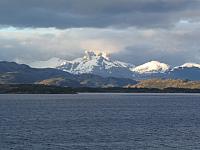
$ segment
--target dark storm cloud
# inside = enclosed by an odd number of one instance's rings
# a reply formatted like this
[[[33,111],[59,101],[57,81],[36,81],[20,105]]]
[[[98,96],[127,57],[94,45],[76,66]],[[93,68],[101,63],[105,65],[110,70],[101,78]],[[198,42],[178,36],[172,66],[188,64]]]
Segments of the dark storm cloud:
[[[194,17],[198,17],[200,2],[199,0],[0,0],[0,24],[4,25],[20,27],[55,27],[59,28],[80,27],[100,27],[115,26],[119,27],[124,26],[157,27],[167,27],[171,25],[178,20],[187,17],[191,19]]]
[[[95,50],[106,51],[112,54],[114,58],[129,62],[137,65],[152,60],[157,60],[176,65],[186,62],[200,62],[200,48],[198,40],[200,37],[200,0],[0,0],[0,60],[18,61],[29,63],[33,61],[47,60],[53,57],[57,57],[67,59],[75,58],[82,55],[84,50]]]

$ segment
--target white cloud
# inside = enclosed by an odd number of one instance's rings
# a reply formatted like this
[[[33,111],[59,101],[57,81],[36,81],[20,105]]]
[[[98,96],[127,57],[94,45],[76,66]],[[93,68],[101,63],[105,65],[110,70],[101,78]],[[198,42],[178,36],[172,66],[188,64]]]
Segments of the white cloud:
[[[82,55],[85,49],[88,49],[98,51],[108,51],[113,56],[128,62],[137,63],[141,63],[147,60],[156,59],[163,59],[159,61],[170,61],[174,63],[179,63],[189,61],[199,61],[199,49],[200,45],[198,41],[200,37],[200,22],[191,22],[187,20],[181,20],[176,23],[174,27],[165,29],[157,28],[148,29],[132,27],[122,29],[110,28],[73,28],[67,29],[45,28],[19,28],[9,27],[0,29],[0,52],[1,50],[0,59],[3,60],[19,60],[28,63],[38,60],[46,60],[54,57],[58,57],[66,59],[71,59]]]

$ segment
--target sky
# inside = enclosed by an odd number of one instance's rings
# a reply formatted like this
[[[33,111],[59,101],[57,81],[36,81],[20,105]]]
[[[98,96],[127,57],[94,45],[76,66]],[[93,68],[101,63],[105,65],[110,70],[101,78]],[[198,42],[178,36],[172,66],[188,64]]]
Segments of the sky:
[[[157,60],[172,65],[180,65],[186,62],[200,63],[200,0],[0,0],[0,60],[21,62],[29,64],[36,61],[44,61],[54,57],[70,60],[82,56],[85,50],[89,50],[100,51],[110,53],[112,58],[137,65],[153,60]]]

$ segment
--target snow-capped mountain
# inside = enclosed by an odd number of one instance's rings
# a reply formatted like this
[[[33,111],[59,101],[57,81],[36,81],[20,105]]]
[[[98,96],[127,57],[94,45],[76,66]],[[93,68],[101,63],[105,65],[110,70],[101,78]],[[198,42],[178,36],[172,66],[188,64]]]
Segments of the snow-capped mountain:
[[[194,63],[186,63],[180,66],[175,67],[168,72],[167,77],[168,78],[177,79],[181,79],[196,80],[200,80],[200,64]]]
[[[110,77],[108,76],[115,77],[132,78],[133,76],[133,72],[129,69],[134,66],[133,65],[126,63],[118,61],[113,60],[105,54],[101,53],[95,53],[91,51],[86,51],[84,57],[75,59],[75,60],[70,61],[66,61],[64,62],[59,66],[57,68],[70,73],[75,74],[92,74],[99,75],[105,77]]]
[[[157,78],[176,79],[200,80],[200,64],[194,63],[186,63],[180,66],[175,67],[173,68],[168,65],[169,64],[162,63],[158,61],[151,61],[141,65],[135,67],[134,65],[127,63],[115,60],[114,60],[107,55],[103,53],[97,53],[90,51],[86,51],[85,54],[82,58],[78,58],[71,61],[69,61],[57,58],[53,58],[47,61],[43,61],[32,63],[31,67],[42,68],[56,68],[63,71],[73,74],[77,75],[84,74],[91,74],[98,75],[104,77],[112,77],[125,78],[129,78],[137,80]]]
[[[186,80],[184,79],[195,80],[200,80],[200,64],[192,63],[186,63],[180,66],[179,66],[172,68],[168,65],[157,61],[152,61],[136,67],[131,70],[135,72],[134,80],[135,79],[140,80],[156,78],[175,79],[181,79]]]
[[[200,68],[200,64],[194,63],[186,63],[180,66],[174,68]]]
[[[148,62],[142,65],[136,67],[132,69],[132,71],[140,74],[144,74],[148,73],[146,74],[153,73],[163,73],[169,70],[170,68],[171,67],[167,64],[162,63],[157,61],[152,61]]]

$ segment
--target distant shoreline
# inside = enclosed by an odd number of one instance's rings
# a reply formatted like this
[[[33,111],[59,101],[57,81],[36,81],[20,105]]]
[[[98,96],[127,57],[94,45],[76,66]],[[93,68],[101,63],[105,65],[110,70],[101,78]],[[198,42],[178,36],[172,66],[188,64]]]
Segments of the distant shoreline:
[[[122,88],[118,87],[108,88],[95,88],[85,87],[75,88],[67,87],[53,86],[49,86],[37,84],[1,84],[0,87],[0,94],[70,94],[89,93],[200,93],[200,89],[174,88],[156,89],[158,88]]]
[[[161,89],[151,88],[153,89],[149,88],[75,88],[75,92],[76,91],[79,93],[200,93],[200,89],[192,89],[176,88],[169,88]]]

